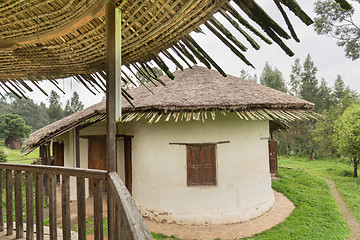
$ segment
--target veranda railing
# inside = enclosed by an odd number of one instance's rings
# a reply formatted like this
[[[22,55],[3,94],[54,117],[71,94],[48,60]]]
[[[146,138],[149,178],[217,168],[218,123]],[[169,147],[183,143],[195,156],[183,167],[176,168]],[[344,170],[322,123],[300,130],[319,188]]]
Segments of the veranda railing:
[[[44,239],[43,191],[44,189],[43,179],[46,174],[48,177],[48,189],[49,217],[50,239],[57,239],[57,227],[56,197],[56,175],[61,175],[61,206],[62,222],[61,227],[64,240],[71,240],[70,209],[70,177],[76,177],[77,185],[78,231],[78,239],[82,240],[86,240],[86,215],[85,192],[85,179],[92,179],[94,192],[94,239],[99,240],[104,239],[103,226],[103,207],[102,194],[103,196],[102,182],[107,180],[108,192],[108,204],[114,204],[107,209],[115,209],[115,212],[108,211],[108,239],[152,239],[151,235],[145,224],[141,215],[133,199],[115,171],[111,173],[101,170],[47,166],[42,166],[19,164],[8,164],[0,163],[0,202],[3,202],[3,185],[5,182],[6,200],[6,230],[8,235],[13,235],[13,200],[15,200],[15,222],[16,238],[21,238],[24,236],[22,182],[24,176],[25,180],[26,204],[26,239],[33,239],[36,231],[36,240]],[[4,231],[4,214],[3,205],[0,203],[0,231]],[[35,197],[33,193],[33,185],[35,182]],[[35,222],[34,219],[34,199],[35,201]]]

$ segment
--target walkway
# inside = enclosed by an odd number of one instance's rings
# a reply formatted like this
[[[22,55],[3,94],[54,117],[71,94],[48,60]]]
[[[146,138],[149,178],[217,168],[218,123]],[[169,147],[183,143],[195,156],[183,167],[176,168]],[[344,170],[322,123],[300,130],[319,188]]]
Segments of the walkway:
[[[336,202],[337,202],[342,213],[344,218],[347,220],[350,230],[350,236],[349,240],[355,240],[360,239],[360,227],[359,223],[352,212],[349,210],[349,206],[344,201],[342,197],[336,187],[335,183],[332,181],[328,179],[318,176],[316,176],[322,179],[326,180],[329,185],[331,192],[334,197]]]
[[[13,235],[8,236],[7,234],[6,236],[6,229],[3,230],[5,231],[0,232],[0,239],[3,240],[14,240],[16,236],[16,232],[14,227],[14,231]],[[49,234],[50,230],[49,227],[45,226],[44,227],[44,240],[49,240],[50,238]],[[62,240],[63,238],[62,231],[63,230],[59,229],[57,231],[57,238],[58,240]],[[71,239],[73,240],[77,240],[77,233],[73,232],[72,231]],[[24,231],[24,236],[20,239],[26,239],[26,232]],[[24,222],[24,230],[25,230],[26,229],[26,225]],[[36,239],[36,234],[34,234],[34,238],[32,239]],[[16,226],[15,224],[14,222],[14,226]],[[34,228],[35,230],[35,225]],[[6,224],[5,225],[6,227]]]
[[[173,235],[183,240],[185,239],[212,240],[219,238],[223,240],[228,239],[234,239],[248,237],[266,230],[284,221],[291,213],[295,207],[292,202],[279,192],[274,191],[275,195],[275,203],[272,209],[268,212],[260,217],[243,223],[235,224],[212,226],[185,226],[174,224],[163,224],[147,220],[145,221],[151,232],[162,233],[169,236]]]

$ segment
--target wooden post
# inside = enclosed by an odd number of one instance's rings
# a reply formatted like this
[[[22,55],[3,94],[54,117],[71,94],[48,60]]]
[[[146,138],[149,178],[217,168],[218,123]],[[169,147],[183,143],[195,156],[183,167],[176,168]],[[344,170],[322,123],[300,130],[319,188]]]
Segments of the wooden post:
[[[34,211],[33,188],[33,174],[30,172],[25,172],[26,180],[26,238],[27,240],[31,240],[33,239],[34,231]]]
[[[43,215],[43,174],[39,173],[35,173],[35,196],[36,216],[36,239],[39,240],[43,240],[44,238],[44,234]]]
[[[114,1],[107,0],[106,5],[106,70],[105,68],[107,81],[106,88],[106,111],[107,133],[108,169],[109,173],[116,171],[116,121],[117,115],[116,106],[121,102],[116,102],[118,93],[116,81],[120,82],[121,80],[117,73],[120,75],[119,69],[121,66],[121,42],[119,42],[121,35],[121,33],[115,31],[117,30],[121,31],[120,20],[121,19],[120,12],[116,7]],[[113,198],[111,195],[111,191],[109,188],[107,192],[108,196],[108,234],[109,240],[115,239],[114,230],[115,225],[114,212],[114,203]],[[118,18],[117,25],[114,21]],[[115,39],[117,35],[119,39]],[[119,95],[117,99],[121,99]],[[117,107],[121,109],[121,105]]]
[[[23,214],[22,195],[22,176],[21,171],[15,171],[14,174],[15,195],[15,209],[16,229],[16,239],[19,239],[23,237]]]
[[[4,222],[3,205],[3,182],[4,176],[3,172],[4,173],[3,169],[0,169],[0,204],[1,202],[0,207],[0,231],[4,231]]]
[[[103,184],[101,180],[94,180],[94,236],[95,240],[103,240],[103,214],[102,197],[103,187],[102,189]]]
[[[68,176],[62,176],[62,215],[63,235],[63,239],[66,240],[71,240],[71,236],[70,219],[70,177]]]
[[[85,179],[81,177],[77,177],[77,200],[78,220],[78,239],[81,240],[86,240],[86,211],[85,192]]]
[[[50,174],[52,175],[48,175],[49,177],[49,184],[48,182],[49,188],[49,217],[50,235],[50,239],[52,240],[56,240],[57,238],[57,225],[56,203],[56,175]]]
[[[7,231],[7,235],[12,235],[13,233],[13,182],[12,171],[10,170],[6,170],[6,209]]]

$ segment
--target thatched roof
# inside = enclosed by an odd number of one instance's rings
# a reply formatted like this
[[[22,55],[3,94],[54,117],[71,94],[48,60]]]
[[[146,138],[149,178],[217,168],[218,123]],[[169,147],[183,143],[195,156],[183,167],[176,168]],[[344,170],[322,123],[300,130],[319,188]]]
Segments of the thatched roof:
[[[222,73],[225,74],[210,56],[190,37],[189,32],[202,30],[198,27],[203,24],[240,58],[247,64],[251,65],[242,52],[247,51],[247,46],[259,49],[258,41],[264,41],[270,45],[273,41],[278,45],[290,56],[294,54],[285,44],[283,40],[292,38],[299,41],[287,15],[287,10],[291,11],[302,20],[305,24],[309,25],[313,22],[294,0],[283,1],[279,0],[274,1],[289,29],[289,34],[277,23],[253,0],[166,0],[162,1],[112,0],[122,12],[121,30],[122,36],[122,65],[136,71],[141,67],[146,67],[148,62],[152,59],[167,75],[172,76],[164,61],[159,57],[160,53],[182,69],[181,60],[194,65],[198,60],[208,66],[212,66]],[[40,88],[35,80],[49,80],[56,85],[56,79],[71,76],[89,88],[104,89],[105,43],[105,13],[104,0],[6,0],[0,2],[0,91],[11,92],[20,97],[25,95],[23,90],[32,91],[33,87]],[[240,41],[213,16],[217,11],[242,34],[246,40]],[[254,26],[258,26],[264,31],[258,31]],[[249,17],[252,22],[248,22],[244,17]],[[31,84],[23,80],[31,80]],[[335,0],[342,2],[346,0]]]
[[[175,80],[170,80],[167,76],[159,77],[167,86],[160,85],[156,87],[151,83],[128,91],[134,98],[133,102],[135,109],[127,102],[123,100],[123,121],[138,120],[143,117],[148,119],[149,123],[160,121],[162,119],[168,121],[173,117],[175,121],[204,120],[210,118],[215,119],[215,110],[220,110],[225,116],[227,112],[236,112],[240,118],[248,120],[256,120],[287,121],[306,119],[313,119],[318,116],[310,110],[314,107],[314,104],[298,98],[270,88],[233,76],[224,77],[215,70],[209,70],[203,67],[195,66],[193,68],[174,72]],[[45,142],[75,127],[96,121],[104,119],[106,113],[105,102],[104,101],[66,117],[32,133],[26,143],[26,150],[30,151]]]

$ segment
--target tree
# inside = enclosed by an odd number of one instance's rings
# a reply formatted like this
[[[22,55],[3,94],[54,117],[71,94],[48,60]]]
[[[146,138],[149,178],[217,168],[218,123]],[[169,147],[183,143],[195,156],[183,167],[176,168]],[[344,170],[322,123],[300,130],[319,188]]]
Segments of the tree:
[[[340,101],[343,97],[345,93],[345,85],[343,80],[342,79],[341,75],[338,75],[337,78],[334,83],[334,97],[336,102],[339,103]]]
[[[64,110],[64,116],[67,116],[79,111],[83,109],[84,108],[84,104],[79,100],[79,96],[77,92],[75,91],[74,90],[73,95],[69,101],[68,99]]]
[[[26,98],[19,99],[14,95],[8,94],[4,105],[0,109],[0,114],[7,114],[5,113],[17,114],[25,120],[26,125],[30,126],[33,131],[37,130],[45,126],[49,123],[48,117],[46,109],[43,109],[38,105],[31,99],[24,99]]]
[[[333,105],[334,102],[332,96],[331,91],[332,91],[330,87],[328,87],[327,83],[324,78],[323,80],[322,78],[319,88],[315,101],[316,105],[315,106],[315,111],[321,113],[325,110],[330,108],[329,107]]]
[[[319,89],[318,86],[318,81],[316,77],[317,69],[314,63],[311,58],[310,54],[308,54],[303,64],[301,75],[300,92],[300,97],[305,100],[309,101],[316,104],[317,97]]]
[[[0,115],[0,138],[5,138],[5,146],[6,146],[11,149],[19,149],[22,147],[22,143],[21,138],[28,137],[31,131],[30,127],[25,125],[25,122],[19,115],[15,114],[2,114],[4,115]]]
[[[48,106],[47,113],[49,118],[49,122],[53,122],[62,118],[64,114],[61,105],[60,101],[60,97],[56,92],[52,90],[48,99],[49,103],[49,108]]]
[[[300,63],[300,59],[296,58],[294,63],[295,64],[291,66],[290,83],[290,93],[295,96],[300,97],[300,91],[301,77],[302,67]]]
[[[335,135],[335,121],[342,115],[346,108],[354,104],[359,103],[359,99],[358,94],[354,91],[349,90],[345,90],[341,99],[338,100],[338,104],[334,104],[321,114],[325,117],[320,119],[316,122],[316,127],[312,134],[313,139],[317,146],[319,155],[324,156],[337,156],[339,155],[338,151],[338,147]]]
[[[251,81],[257,83],[257,76],[255,73],[253,76],[247,71],[243,69],[240,72],[240,78]]]
[[[337,142],[340,152],[345,156],[349,157],[353,163],[354,169],[353,177],[357,179],[357,169],[360,157],[360,147],[359,149],[360,141],[360,104],[354,104],[347,108],[338,120],[335,121],[335,129]]]
[[[329,0],[318,0],[315,4],[315,12],[317,16],[315,19],[315,29],[317,33],[323,35],[327,35],[337,39],[337,45],[345,48],[345,56],[353,60],[360,58],[360,28],[353,19],[354,12],[354,8],[349,10],[345,10],[341,9],[339,5],[335,1]],[[359,3],[358,0],[353,2]]]
[[[286,85],[281,72],[276,68],[272,69],[272,67],[266,62],[262,73],[260,77],[260,82],[261,84],[286,93],[287,91]]]

